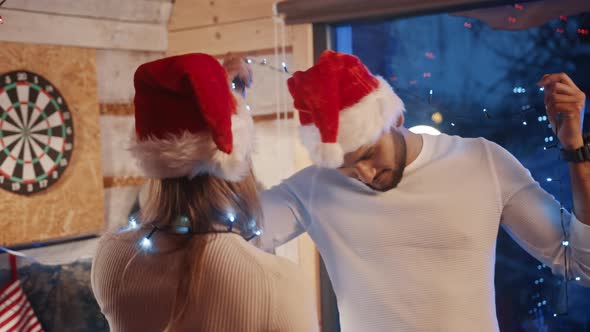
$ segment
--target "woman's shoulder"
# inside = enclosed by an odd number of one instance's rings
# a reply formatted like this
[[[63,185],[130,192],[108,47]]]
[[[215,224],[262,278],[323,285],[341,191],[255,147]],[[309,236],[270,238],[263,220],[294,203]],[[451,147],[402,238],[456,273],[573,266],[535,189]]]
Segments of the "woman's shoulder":
[[[216,257],[219,259],[210,259],[208,264],[216,265],[221,263],[223,265],[234,265],[233,268],[240,269],[246,268],[253,273],[261,276],[272,277],[276,276],[277,274],[299,272],[297,265],[289,260],[266,252],[246,241],[238,235],[234,234],[225,234],[216,236],[215,240],[210,242],[206,251],[208,257]]]
[[[98,241],[96,255],[98,255],[104,251],[119,251],[122,249],[129,249],[132,247],[136,248],[141,235],[136,232],[126,231],[110,231],[102,235]]]

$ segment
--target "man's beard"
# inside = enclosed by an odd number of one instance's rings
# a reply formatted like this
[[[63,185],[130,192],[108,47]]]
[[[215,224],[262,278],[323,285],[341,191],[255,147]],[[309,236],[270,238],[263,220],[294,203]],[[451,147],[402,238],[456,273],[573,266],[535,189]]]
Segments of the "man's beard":
[[[406,165],[406,159],[407,147],[405,139],[402,134],[395,130],[390,130],[393,137],[394,161],[393,169],[386,169],[377,174],[376,179],[382,176],[387,176],[389,172],[391,179],[384,185],[382,185],[378,188],[371,185],[367,185],[372,189],[378,191],[385,192],[396,188],[399,184],[401,182]]]

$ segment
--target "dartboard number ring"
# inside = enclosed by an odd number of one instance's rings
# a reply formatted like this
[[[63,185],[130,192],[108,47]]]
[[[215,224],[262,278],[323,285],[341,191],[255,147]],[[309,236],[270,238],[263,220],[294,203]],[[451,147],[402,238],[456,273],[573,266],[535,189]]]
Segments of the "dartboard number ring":
[[[28,71],[20,70],[0,74],[0,188],[16,194],[29,195],[48,189],[60,179],[71,160],[74,144],[73,120],[65,99],[51,82],[40,75]]]

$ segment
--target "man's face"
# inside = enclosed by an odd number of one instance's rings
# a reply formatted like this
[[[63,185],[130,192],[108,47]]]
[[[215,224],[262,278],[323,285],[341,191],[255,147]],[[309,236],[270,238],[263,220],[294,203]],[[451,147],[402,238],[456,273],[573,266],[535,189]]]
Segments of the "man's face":
[[[368,146],[364,146],[352,152],[348,153],[344,156],[344,165],[338,169],[343,175],[359,180],[375,190],[384,192],[395,188],[401,180],[406,164],[406,143],[403,135],[393,128],[389,133],[383,134],[375,144]]]

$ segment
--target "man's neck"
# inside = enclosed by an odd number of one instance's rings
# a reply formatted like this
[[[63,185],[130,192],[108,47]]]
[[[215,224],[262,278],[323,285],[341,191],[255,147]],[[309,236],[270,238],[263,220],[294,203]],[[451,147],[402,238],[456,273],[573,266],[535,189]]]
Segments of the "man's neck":
[[[406,166],[410,164],[417,158],[421,151],[423,146],[423,140],[422,135],[416,134],[410,131],[402,126],[397,129],[403,136],[406,142]]]

